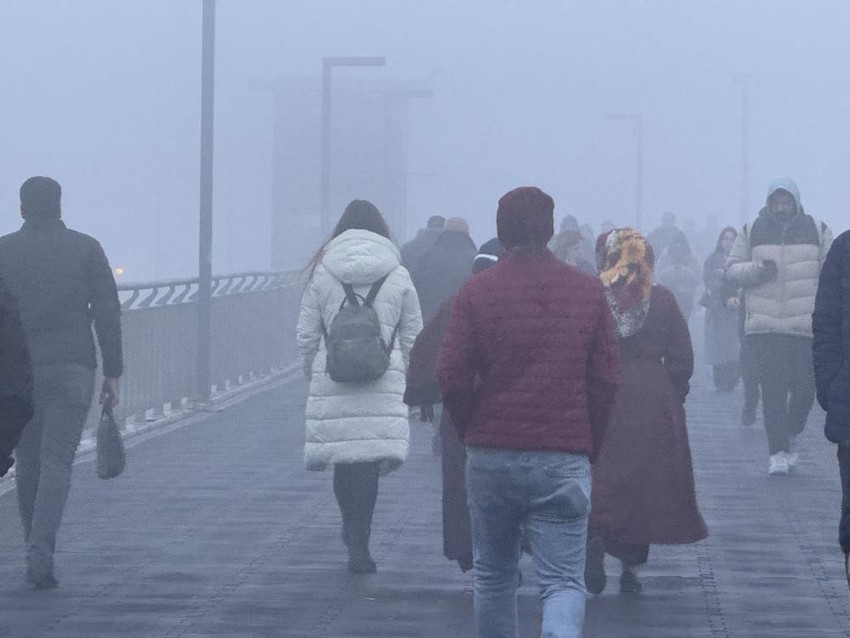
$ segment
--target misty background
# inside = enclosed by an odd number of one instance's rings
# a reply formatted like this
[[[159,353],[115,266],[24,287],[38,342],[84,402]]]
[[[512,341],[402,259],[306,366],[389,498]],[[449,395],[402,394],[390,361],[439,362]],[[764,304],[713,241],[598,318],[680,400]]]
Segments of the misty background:
[[[721,225],[741,223],[741,74],[749,74],[750,144],[749,219],[757,214],[770,178],[789,175],[799,183],[805,209],[840,232],[846,225],[844,188],[850,160],[847,125],[850,4],[845,1],[525,0],[333,1],[217,0],[214,272],[301,266],[318,244],[320,79],[323,56],[386,56],[387,67],[334,69],[332,218],[354,197],[373,198],[403,242],[432,214],[466,217],[479,244],[495,234],[495,203],[504,192],[519,185],[538,185],[556,198],[556,224],[568,213],[597,228],[604,219],[625,226],[634,223],[636,139],[632,123],[606,119],[605,113],[642,114],[645,128],[643,230],[649,231],[667,210],[701,229],[710,215]],[[0,9],[0,234],[20,227],[18,188],[29,175],[51,175],[63,186],[63,215],[69,226],[99,238],[124,282],[196,275],[199,196],[201,1],[3,0]],[[384,92],[433,89],[433,98],[410,100],[395,150],[357,179],[358,149],[381,154],[382,125],[375,96]],[[404,178],[405,202],[384,188],[381,167],[393,165]],[[300,205],[290,205],[274,193],[298,193]]]

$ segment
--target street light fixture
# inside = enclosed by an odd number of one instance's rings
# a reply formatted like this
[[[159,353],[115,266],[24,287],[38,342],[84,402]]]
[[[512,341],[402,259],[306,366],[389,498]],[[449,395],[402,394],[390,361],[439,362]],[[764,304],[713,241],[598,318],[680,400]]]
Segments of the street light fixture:
[[[382,67],[386,65],[386,59],[382,56],[355,56],[351,57],[324,57],[322,61],[322,112],[321,135],[321,176],[320,187],[321,195],[320,226],[322,237],[326,238],[330,231],[330,157],[331,87],[332,71],[334,67],[342,66],[355,67]]]
[[[626,113],[608,113],[604,116],[607,120],[616,121],[630,121],[635,124],[636,142],[636,175],[635,198],[635,225],[636,229],[640,230],[643,223],[642,205],[643,193],[643,170],[644,122],[642,114]]]

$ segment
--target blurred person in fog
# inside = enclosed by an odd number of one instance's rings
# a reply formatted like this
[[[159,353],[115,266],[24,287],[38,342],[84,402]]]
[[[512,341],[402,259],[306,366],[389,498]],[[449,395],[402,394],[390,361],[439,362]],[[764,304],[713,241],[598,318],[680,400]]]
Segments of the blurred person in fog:
[[[346,208],[330,238],[319,250],[311,263],[308,281],[303,294],[297,328],[297,340],[309,386],[306,408],[305,464],[308,470],[321,471],[333,466],[333,487],[342,517],[342,539],[348,550],[348,572],[361,574],[375,572],[377,567],[369,551],[373,515],[377,497],[379,477],[397,469],[407,457],[409,446],[408,410],[403,401],[408,355],[422,324],[417,296],[408,272],[400,263],[400,252],[390,238],[390,232],[382,215],[372,203],[364,200],[354,200]],[[342,383],[332,380],[327,370],[327,332],[346,301],[345,285],[352,286],[354,293],[365,299],[373,285],[383,280],[373,305],[382,326],[382,337],[390,352],[390,367],[379,379],[362,384]]]
[[[769,184],[765,205],[751,225],[745,225],[734,244],[727,262],[726,275],[730,281],[745,289],[746,299],[745,331],[748,348],[758,367],[762,396],[764,426],[767,433],[769,458],[768,469],[769,475],[787,475],[798,463],[798,436],[803,430],[815,398],[815,382],[812,364],[812,318],[820,270],[832,241],[832,234],[829,228],[806,213],[801,204],[799,191],[794,181],[783,177]]]
[[[442,399],[436,377],[437,356],[450,320],[454,297],[444,302],[437,314],[427,323],[415,341],[411,354],[405,394],[405,403],[420,410],[420,417],[423,422],[438,421],[441,445],[443,551],[446,558],[456,561],[463,572],[472,569],[472,540],[465,477],[466,451],[458,436],[447,411],[441,411],[439,418],[435,414],[434,405],[440,404]],[[472,275],[476,274],[496,264],[503,251],[499,238],[493,238],[481,246],[472,266]]]
[[[514,638],[518,637],[517,596],[522,525],[526,528],[536,569],[540,598],[543,606],[541,635],[551,638],[578,638],[582,632],[586,595],[583,575],[590,492],[589,464],[602,442],[620,368],[613,322],[599,281],[557,260],[546,247],[553,234],[553,199],[536,187],[520,187],[499,199],[496,230],[505,251],[496,265],[471,278],[458,292],[438,360],[437,377],[446,408],[467,452],[466,477],[473,538],[474,606],[477,634],[480,638]]]
[[[31,177],[20,188],[21,214],[25,221],[20,230],[0,238],[0,275],[18,302],[32,362],[34,379],[34,415],[23,431],[15,452],[18,502],[27,550],[27,581],[34,589],[56,588],[53,561],[56,538],[68,496],[73,462],[92,400],[97,363],[92,321],[97,335],[105,378],[100,398],[102,404],[117,405],[123,362],[121,334],[121,310],[112,270],[100,244],[90,236],[68,229],[61,219],[61,187],[49,177]]]
[[[737,231],[729,225],[721,231],[714,252],[705,260],[703,271],[703,282],[705,290],[700,302],[705,308],[705,350],[707,362],[712,366],[714,387],[718,390],[728,392],[736,387],[740,376],[739,361],[740,340],[739,335],[739,301],[737,288],[729,283],[724,276],[726,262],[737,235]]]
[[[689,321],[693,311],[695,293],[700,281],[698,263],[694,257],[688,240],[684,233],[677,231],[671,238],[666,247],[660,254],[656,268],[656,277],[658,282],[672,292],[686,321]]]
[[[423,319],[426,323],[435,315],[442,303],[453,296],[468,277],[478,249],[470,236],[467,222],[458,216],[447,219],[443,230],[431,248],[422,255],[411,271],[411,275],[419,297]]]
[[[740,345],[739,352],[739,364],[744,397],[744,402],[741,413],[741,424],[749,427],[755,423],[757,410],[761,394],[760,377],[758,363],[752,352],[752,348],[746,337],[745,330],[746,308],[746,290],[739,288],[738,299],[738,337]]]
[[[850,231],[846,231],[837,237],[828,252],[821,272],[812,320],[813,336],[813,361],[818,403],[826,412],[825,433],[827,440],[836,443],[842,490],[841,514],[839,528],[839,542],[844,555],[844,569],[846,580],[850,586]]]
[[[0,477],[4,477],[14,463],[12,453],[18,442],[22,431],[33,415],[32,398],[33,387],[32,368],[24,330],[16,300],[9,293],[0,279]]]
[[[418,295],[424,324],[431,320],[444,302],[453,297],[468,277],[478,249],[470,236],[467,222],[461,217],[451,217],[446,220],[443,230],[432,246],[419,259],[411,271],[411,276]],[[432,438],[432,454],[439,456],[441,449],[439,429],[435,429]],[[442,404],[435,404],[436,423],[439,424],[442,411]]]
[[[678,239],[682,232],[676,225],[676,218],[674,214],[670,212],[664,212],[661,219],[661,224],[650,232],[646,237],[652,248],[655,255],[659,257],[671,242]]]
[[[443,229],[445,222],[445,217],[438,215],[434,215],[428,219],[425,227],[418,230],[416,236],[411,240],[404,244],[400,249],[402,265],[410,272],[424,253],[428,251],[433,246]]]
[[[585,238],[579,228],[578,223],[573,216],[567,215],[562,223],[560,232],[553,237],[549,244],[549,249],[558,259],[588,274],[595,275],[595,267],[585,259]]]
[[[622,375],[608,429],[593,471],[593,489],[586,568],[587,591],[599,595],[605,587],[604,555],[609,554],[621,560],[620,593],[633,594],[643,590],[634,568],[647,562],[650,544],[689,544],[707,537],[707,530],[697,506],[684,406],[693,369],[693,353],[687,325],[671,291],[653,283],[654,256],[650,245],[637,231],[627,228],[614,230],[597,238],[598,266],[619,339]]]

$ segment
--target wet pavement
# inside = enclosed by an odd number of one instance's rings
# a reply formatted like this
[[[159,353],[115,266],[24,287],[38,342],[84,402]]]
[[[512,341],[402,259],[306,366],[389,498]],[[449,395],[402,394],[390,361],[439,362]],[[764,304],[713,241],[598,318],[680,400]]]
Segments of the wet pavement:
[[[57,553],[58,591],[29,592],[23,585],[23,548],[13,491],[0,496],[0,638],[49,637],[393,637],[473,637],[471,579],[441,555],[439,459],[430,455],[430,427],[414,422],[411,458],[400,471],[381,480],[372,549],[380,571],[373,576],[348,576],[329,473],[307,473],[302,466],[304,383],[297,381],[272,388],[226,410],[133,441],[125,474],[114,481],[97,480],[92,462],[78,464]],[[608,562],[609,587],[604,594],[588,599],[586,638],[697,637],[808,637],[850,635],[850,602],[836,539],[839,490],[834,448],[821,439],[822,413],[812,414],[801,464],[794,476],[769,478],[763,428],[739,426],[740,394],[716,395],[700,378],[687,405],[699,500],[711,533],[706,541],[686,547],[654,547],[641,575],[645,592],[636,596],[619,595],[616,564]],[[522,636],[536,636],[539,622],[532,564],[524,559],[525,583],[519,593]]]

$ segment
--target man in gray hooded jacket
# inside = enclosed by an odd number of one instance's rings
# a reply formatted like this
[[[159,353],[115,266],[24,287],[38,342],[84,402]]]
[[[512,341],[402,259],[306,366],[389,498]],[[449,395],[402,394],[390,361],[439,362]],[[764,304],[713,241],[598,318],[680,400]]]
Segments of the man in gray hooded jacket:
[[[793,444],[796,436],[803,430],[815,396],[815,387],[812,360],[812,318],[820,271],[832,241],[832,234],[828,227],[804,212],[796,184],[789,178],[773,180],[769,187],[765,206],[751,225],[745,225],[732,248],[726,267],[726,277],[746,290],[745,338],[757,365],[762,388],[763,414],[769,449],[769,474],[787,474],[797,464],[798,456]]]

